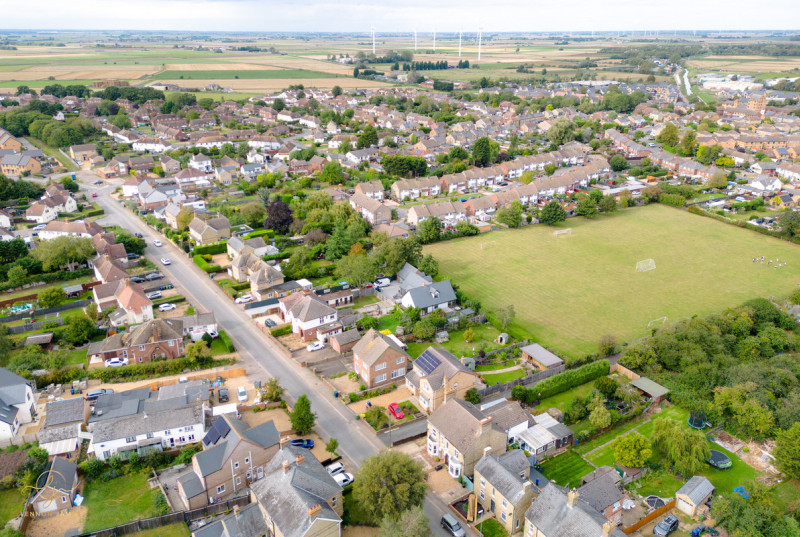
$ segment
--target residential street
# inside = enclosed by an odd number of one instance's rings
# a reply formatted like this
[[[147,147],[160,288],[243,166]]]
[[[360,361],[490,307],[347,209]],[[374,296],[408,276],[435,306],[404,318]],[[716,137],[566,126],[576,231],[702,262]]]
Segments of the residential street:
[[[250,372],[258,374],[257,366],[271,376],[278,377],[286,390],[287,399],[292,404],[301,393],[307,395],[317,416],[316,431],[325,439],[335,437],[339,442],[339,451],[351,467],[357,468],[361,461],[384,448],[384,444],[366,428],[367,424],[355,420],[353,414],[333,398],[329,389],[309,370],[301,367],[278,351],[270,339],[258,330],[240,307],[235,305],[215,283],[180,250],[109,196],[115,187],[107,184],[96,187],[90,184],[96,176],[85,172],[80,173],[84,190],[99,193],[95,200],[106,212],[105,222],[113,222],[132,232],[141,232],[147,242],[146,255],[172,282],[178,291],[201,310],[213,311],[220,326],[229,334],[242,358],[244,367]],[[435,535],[446,535],[439,525],[439,520],[448,508],[439,499],[429,495],[424,506]],[[161,265],[161,257],[168,257],[172,263],[168,266]],[[154,239],[162,240],[163,247],[152,246]],[[467,535],[474,535],[469,529]]]

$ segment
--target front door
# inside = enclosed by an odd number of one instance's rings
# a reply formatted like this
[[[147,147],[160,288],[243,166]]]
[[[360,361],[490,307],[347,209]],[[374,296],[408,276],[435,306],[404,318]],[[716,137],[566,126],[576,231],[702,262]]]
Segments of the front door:
[[[490,512],[494,513],[495,509],[495,502],[493,498],[490,503]]]
[[[449,463],[449,455],[447,452],[445,455],[444,461],[445,465],[448,465]]]

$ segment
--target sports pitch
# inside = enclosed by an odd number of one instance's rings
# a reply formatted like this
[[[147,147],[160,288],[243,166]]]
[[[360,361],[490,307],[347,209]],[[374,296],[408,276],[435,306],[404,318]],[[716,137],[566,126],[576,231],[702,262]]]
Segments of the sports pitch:
[[[425,246],[425,253],[431,253],[440,262],[440,275],[451,280],[490,311],[513,303],[516,313],[515,324],[537,341],[566,357],[577,357],[596,350],[599,339],[606,334],[613,334],[619,342],[631,341],[649,333],[648,322],[667,316],[666,324],[695,315],[705,315],[738,305],[751,298],[788,294],[800,281],[800,246],[665,206],[653,205],[647,207],[628,209],[611,216],[599,216],[590,222],[582,218],[571,219],[561,226],[574,229],[571,235],[553,237],[554,228],[538,225],[518,230],[507,230]],[[645,272],[636,272],[636,262],[653,258],[658,268]],[[753,263],[752,258],[762,256],[788,264],[778,270],[766,262]]]

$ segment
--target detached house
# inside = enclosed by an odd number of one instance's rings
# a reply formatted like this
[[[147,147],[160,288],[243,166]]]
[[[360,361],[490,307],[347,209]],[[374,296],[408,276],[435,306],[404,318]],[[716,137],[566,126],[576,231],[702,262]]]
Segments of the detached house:
[[[188,167],[192,169],[200,171],[206,174],[213,173],[213,163],[211,158],[201,153],[192,156],[188,163]]]
[[[71,509],[78,489],[77,464],[60,457],[54,457],[47,466],[45,470],[38,478],[34,496],[30,499],[30,503],[37,515],[54,514]]]
[[[35,402],[33,393],[32,382],[17,375],[4,368],[0,368],[0,441],[10,440],[17,435],[21,426],[31,422],[35,413]]]
[[[351,197],[349,201],[351,207],[361,214],[363,218],[373,225],[386,224],[391,221],[391,209],[375,198],[366,195],[356,191]]]
[[[457,299],[456,295],[449,280],[445,280],[414,288],[406,292],[401,299],[401,303],[404,308],[420,308],[422,316],[432,312],[436,309],[449,310],[456,306]]]
[[[510,451],[498,454],[488,453],[475,465],[474,474],[474,489],[478,496],[478,501],[485,511],[494,515],[497,521],[501,523],[510,535],[523,529],[525,513],[539,489],[530,482],[530,463],[522,450],[515,449]],[[544,481],[540,486],[545,487],[549,482]]]
[[[189,225],[190,237],[198,244],[208,244],[229,239],[231,235],[229,222],[227,218],[223,216],[218,217],[207,220],[203,220],[195,216]]]
[[[90,344],[87,353],[90,358],[98,359],[103,361],[116,357],[129,359],[130,363],[136,363],[149,362],[157,360],[170,360],[182,356],[184,350],[183,345],[182,326],[176,326],[168,320],[157,319],[148,321],[136,327],[129,332],[118,333],[111,336],[102,341]]]
[[[463,398],[467,390],[478,385],[478,376],[446,350],[430,346],[418,359],[414,361],[412,370],[406,374],[406,385],[414,396],[418,398],[420,405],[424,411],[430,413],[434,411],[450,399]]]
[[[329,337],[342,332],[342,325],[338,320],[338,311],[311,293],[296,293],[278,300],[282,319],[286,322],[292,324],[292,332],[300,336],[303,340],[308,341],[316,339],[320,341],[326,341]]]
[[[451,476],[458,479],[461,475],[472,476],[476,465],[486,452],[504,453],[506,448],[506,435],[493,421],[491,417],[486,416],[472,403],[454,398],[449,400],[428,417],[427,453],[432,456],[443,460]]]
[[[393,339],[371,328],[353,348],[354,371],[359,375],[368,388],[374,387],[389,383],[396,383],[406,375],[407,364],[411,361],[409,355],[397,345]]]

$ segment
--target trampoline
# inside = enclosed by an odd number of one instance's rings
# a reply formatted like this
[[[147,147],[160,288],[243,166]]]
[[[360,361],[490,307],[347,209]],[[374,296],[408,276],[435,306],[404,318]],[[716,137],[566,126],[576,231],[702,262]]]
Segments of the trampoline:
[[[688,425],[692,428],[701,430],[705,428],[707,424],[705,412],[698,410],[692,410],[690,416],[687,421]]]
[[[731,460],[728,456],[721,452],[717,450],[712,449],[710,452],[710,457],[707,463],[718,469],[726,469],[731,468],[732,464]]]
[[[662,507],[667,504],[663,499],[655,495],[650,495],[645,499],[645,503],[652,509],[657,509]]]

